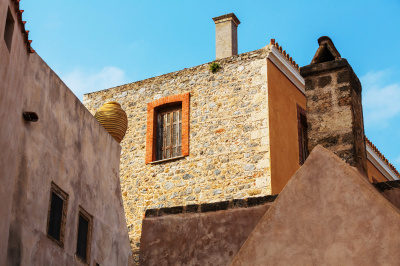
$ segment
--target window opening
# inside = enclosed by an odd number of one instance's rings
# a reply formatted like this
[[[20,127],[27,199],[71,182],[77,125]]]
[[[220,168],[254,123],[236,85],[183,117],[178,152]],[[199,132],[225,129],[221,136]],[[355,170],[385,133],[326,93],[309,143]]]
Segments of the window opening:
[[[307,125],[305,121],[306,121],[306,117],[303,115],[301,115],[301,133],[302,155],[302,159],[303,163],[305,162],[308,156],[307,143]]]
[[[49,210],[48,215],[47,234],[51,239],[55,240],[59,244],[63,245],[64,239],[64,235],[66,218],[68,199],[68,195],[57,186],[53,182],[50,195]]]
[[[182,155],[182,106],[180,105],[178,106],[170,107],[166,109],[165,108],[160,110],[157,115],[157,148],[156,159],[159,160],[167,159],[177,157]]]
[[[90,250],[90,246],[92,225],[92,216],[85,211],[81,208],[80,208],[78,220],[78,230],[77,241],[76,254],[79,258],[85,262],[89,261]]]
[[[189,155],[189,119],[190,97],[189,91],[185,93],[176,95],[172,95],[158,99],[147,104],[147,109],[146,151],[145,163],[156,163]]]
[[[11,50],[12,38],[13,37],[14,25],[15,24],[10,8],[8,8],[5,27],[4,34],[4,39],[7,47],[9,51]]]
[[[307,158],[309,154],[308,153],[308,145],[307,126],[306,113],[304,109],[297,105],[297,110],[298,130],[298,134],[299,154],[299,165],[303,165]]]

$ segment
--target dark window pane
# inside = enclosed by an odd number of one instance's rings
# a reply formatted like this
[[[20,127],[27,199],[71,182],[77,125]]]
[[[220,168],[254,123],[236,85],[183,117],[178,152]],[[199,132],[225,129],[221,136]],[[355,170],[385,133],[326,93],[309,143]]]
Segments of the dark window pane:
[[[52,193],[51,198],[51,202],[50,213],[48,231],[48,235],[52,237],[58,241],[60,241],[60,235],[62,216],[63,206],[64,200],[58,196],[54,193]]]
[[[82,215],[79,215],[78,233],[77,246],[76,254],[80,257],[85,261],[86,261],[87,257],[87,241],[89,225],[89,221],[85,219]]]
[[[163,147],[163,123],[163,117],[160,115],[158,115],[157,118],[157,147]],[[156,153],[156,160],[161,160],[163,156],[162,155],[163,150],[159,148],[157,148]]]

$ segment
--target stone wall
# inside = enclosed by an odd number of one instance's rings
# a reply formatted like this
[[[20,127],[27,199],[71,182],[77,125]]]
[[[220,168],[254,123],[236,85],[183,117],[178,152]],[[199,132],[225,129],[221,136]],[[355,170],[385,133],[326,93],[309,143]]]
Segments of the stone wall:
[[[269,145],[267,80],[266,71],[266,48],[216,61],[221,65],[222,69],[214,74],[209,71],[209,63],[145,80],[85,95],[84,104],[93,115],[103,103],[110,101],[118,101],[128,116],[128,131],[122,143],[121,174],[120,178],[131,241],[134,250],[138,252],[143,215],[147,209],[213,202],[262,195],[267,195],[271,193]],[[189,155],[178,160],[155,164],[145,164],[146,148],[146,124],[148,103],[172,95],[184,94],[190,92],[190,104]]]
[[[336,154],[348,163],[359,168],[362,172],[367,173],[367,165],[366,150],[364,138],[364,129],[361,99],[361,84],[346,59],[336,59],[336,60],[313,64],[301,68],[301,75],[305,78],[306,86],[305,84],[307,102],[308,143],[309,150],[310,152],[318,143]]]

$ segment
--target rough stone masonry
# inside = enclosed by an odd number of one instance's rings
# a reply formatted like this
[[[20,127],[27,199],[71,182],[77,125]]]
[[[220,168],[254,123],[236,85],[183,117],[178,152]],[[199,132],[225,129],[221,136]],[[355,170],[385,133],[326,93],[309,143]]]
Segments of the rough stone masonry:
[[[93,115],[99,107],[110,101],[117,101],[128,114],[128,132],[121,143],[122,149],[120,171],[120,180],[131,243],[134,252],[138,252],[139,248],[142,220],[147,209],[206,203],[271,194],[268,115],[267,74],[266,48],[218,60],[217,61],[223,69],[214,74],[209,71],[209,63],[156,77],[84,95],[84,104]],[[176,160],[159,163],[145,163],[146,149],[146,126],[148,103],[168,96],[181,94],[190,93],[189,130],[189,155]]]
[[[301,74],[305,80],[305,86],[307,101],[308,145],[309,152],[318,144],[327,148],[351,165],[356,167],[363,172],[367,174],[367,161],[366,148],[364,138],[364,128],[361,98],[361,83],[346,59],[341,58],[333,43],[329,37],[323,36],[317,41],[320,45],[310,65],[301,68]]]

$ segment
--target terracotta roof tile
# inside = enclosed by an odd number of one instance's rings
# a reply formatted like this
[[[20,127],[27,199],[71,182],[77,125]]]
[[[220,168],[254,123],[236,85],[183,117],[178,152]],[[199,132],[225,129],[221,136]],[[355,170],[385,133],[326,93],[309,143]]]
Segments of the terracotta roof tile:
[[[365,135],[365,140],[366,142],[378,155],[395,173],[400,179],[400,174],[394,166],[395,165],[392,165],[378,149]]]
[[[19,24],[20,23],[22,30],[23,37],[27,47],[28,52],[30,53],[34,53],[35,51],[33,48],[32,50],[31,43],[33,41],[28,39],[29,31],[25,30],[25,25],[26,23],[27,22],[22,20],[22,14],[24,11],[25,10],[20,10],[20,8],[19,4],[20,0],[12,0],[13,3],[14,1],[14,7],[17,14],[17,19]]]
[[[278,42],[275,42],[275,39],[271,39],[270,42],[270,44],[275,46],[290,63],[298,70],[300,70],[300,68],[292,58],[292,57],[289,56],[289,53],[286,53],[286,51],[282,49],[282,46],[279,46]]]

